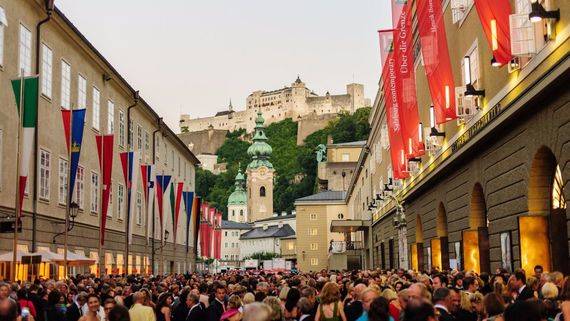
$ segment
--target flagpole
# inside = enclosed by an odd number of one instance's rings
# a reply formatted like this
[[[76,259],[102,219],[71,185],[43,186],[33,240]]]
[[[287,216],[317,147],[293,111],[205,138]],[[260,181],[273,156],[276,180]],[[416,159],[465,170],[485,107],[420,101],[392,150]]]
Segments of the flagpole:
[[[70,105],[70,118],[69,127],[68,150],[68,164],[67,168],[68,172],[67,183],[67,199],[65,211],[65,220],[64,243],[64,278],[67,279],[68,275],[68,234],[69,224],[70,204],[72,199],[71,188],[71,159],[72,151],[73,145],[72,147],[73,125],[73,105]]]
[[[164,208],[164,198],[161,206],[162,214],[161,230],[160,241],[161,239],[160,256],[161,256],[160,261],[159,272],[161,275],[164,274],[164,248],[165,244],[164,235],[164,221],[165,217]],[[163,188],[164,184],[164,169],[162,174],[161,181],[162,179],[161,189]],[[160,190],[164,197],[165,192],[164,190]]]
[[[126,165],[127,189],[127,199],[128,197],[127,206],[127,211],[125,229],[125,250],[124,265],[125,269],[123,270],[126,276],[128,272],[129,241],[130,219],[131,213],[130,213],[132,198],[132,177],[130,168],[131,162],[130,157],[131,153],[130,149],[132,142],[131,140],[131,144],[127,144]],[[133,153],[133,159],[134,157],[134,151]]]
[[[24,96],[24,69],[21,69],[20,82],[19,117],[18,123],[17,146],[16,173],[15,212],[15,217],[13,239],[13,254],[11,270],[12,277],[12,281],[16,283],[16,278],[17,274],[16,272],[17,250],[18,236],[19,220],[21,215],[20,192],[20,161],[21,151],[20,144],[23,120]]]
[[[99,277],[101,278],[103,275],[103,248],[102,243],[103,237],[102,233],[103,225],[103,216],[104,214],[102,210],[103,200],[102,201],[103,195],[104,184],[100,184],[101,187],[99,203],[101,215],[100,216],[99,241],[98,250],[98,254],[99,260],[98,259],[99,270]],[[101,159],[100,157],[101,178],[100,182],[103,182],[104,170],[104,143],[105,139],[104,135],[101,135]]]

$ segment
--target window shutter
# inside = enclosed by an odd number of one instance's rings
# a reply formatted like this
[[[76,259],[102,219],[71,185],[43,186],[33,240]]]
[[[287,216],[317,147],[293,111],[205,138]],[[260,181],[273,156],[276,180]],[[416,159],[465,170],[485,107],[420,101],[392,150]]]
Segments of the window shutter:
[[[460,22],[463,18],[468,8],[468,0],[451,0],[450,5],[451,3],[452,17],[452,21],[454,24]]]
[[[532,55],[536,53],[536,46],[535,31],[534,26],[528,17],[528,14],[511,14],[509,18],[510,18],[510,27],[511,47],[511,51],[513,55],[518,56],[528,56]]]
[[[471,97],[464,96],[466,88],[462,86],[455,88],[456,106],[456,114],[458,118],[462,121],[466,121],[473,117],[477,111],[477,108],[475,103],[475,99]]]

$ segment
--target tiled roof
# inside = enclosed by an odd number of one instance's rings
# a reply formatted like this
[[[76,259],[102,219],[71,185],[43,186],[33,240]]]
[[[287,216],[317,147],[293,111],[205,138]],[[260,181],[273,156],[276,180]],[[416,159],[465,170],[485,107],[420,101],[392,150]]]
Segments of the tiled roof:
[[[293,214],[288,214],[290,215],[285,215],[273,216],[268,218],[262,219],[257,220],[256,222],[260,222],[276,220],[291,219],[295,218],[297,216]]]
[[[248,239],[267,238],[272,237],[277,238],[281,238],[290,236],[295,235],[295,231],[291,227],[289,224],[285,224],[281,227],[277,226],[279,225],[269,226],[265,229],[262,227],[258,227],[253,229],[241,235],[239,239]]]
[[[296,199],[295,202],[304,202],[325,201],[341,201],[345,199],[346,191],[324,191],[326,192],[322,192],[304,197],[302,198]]]
[[[222,220],[221,224],[221,228],[224,229],[251,229],[252,227],[252,225],[248,223],[243,223],[225,220]]]

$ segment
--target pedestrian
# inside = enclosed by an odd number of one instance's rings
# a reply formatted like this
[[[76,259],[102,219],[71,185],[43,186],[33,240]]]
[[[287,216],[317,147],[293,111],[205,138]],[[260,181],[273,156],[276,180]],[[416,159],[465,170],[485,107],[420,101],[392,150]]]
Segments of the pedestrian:
[[[151,307],[143,305],[145,299],[145,295],[142,291],[138,291],[133,294],[133,301],[134,303],[132,307],[130,308],[129,313],[131,321],[156,321],[155,313]]]
[[[320,298],[320,303],[316,314],[315,321],[347,321],[344,311],[342,303],[340,300],[340,293],[338,285],[335,283],[329,282],[324,285]]]
[[[110,309],[108,316],[107,321],[128,321],[132,320],[130,318],[129,311],[125,306],[116,304],[111,310]]]
[[[159,295],[155,310],[156,318],[157,321],[171,321],[171,304],[173,303],[173,299],[171,293],[169,292],[164,292]]]
[[[207,309],[208,319],[210,321],[219,321],[222,315],[226,310],[226,304],[225,300],[226,294],[226,288],[220,283],[215,284],[215,292],[213,300],[211,300],[209,305]]]
[[[88,313],[84,314],[79,320],[80,321],[100,321],[100,318],[98,314],[99,313],[100,305],[99,297],[95,294],[89,294],[86,299],[87,304],[88,308]]]

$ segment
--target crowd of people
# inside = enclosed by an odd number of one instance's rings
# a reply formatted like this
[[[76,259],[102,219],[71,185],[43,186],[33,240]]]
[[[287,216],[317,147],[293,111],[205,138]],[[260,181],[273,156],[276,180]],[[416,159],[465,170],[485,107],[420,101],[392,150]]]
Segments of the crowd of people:
[[[327,271],[304,273],[249,271],[236,270],[217,274],[199,273],[158,276],[107,276],[98,279],[92,275],[78,275],[62,281],[38,280],[32,282],[0,283],[0,321],[240,321],[498,321],[557,321],[570,320],[570,280],[559,272],[545,272],[539,265],[529,274],[520,269],[511,273],[501,269],[492,274],[456,271],[425,273],[401,270]]]

